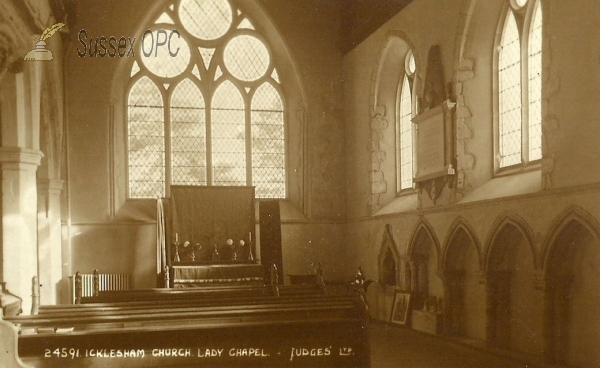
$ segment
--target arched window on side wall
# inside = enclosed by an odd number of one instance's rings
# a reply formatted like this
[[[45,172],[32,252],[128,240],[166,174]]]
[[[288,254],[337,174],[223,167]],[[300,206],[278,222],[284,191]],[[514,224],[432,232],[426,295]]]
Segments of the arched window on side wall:
[[[496,149],[497,157],[496,165],[497,169],[534,162],[542,157],[541,141],[542,137],[541,121],[542,115],[541,95],[542,87],[542,8],[539,0],[510,0],[510,5],[504,16],[502,25],[498,56],[498,114]]]
[[[413,53],[409,50],[406,55],[404,63],[404,68],[398,90],[397,116],[396,119],[396,132],[397,192],[413,188],[414,168],[414,128],[412,123],[412,119],[414,115],[414,101],[413,94],[414,78],[416,71],[416,65]]]
[[[145,35],[130,74],[127,113],[128,198],[154,198],[167,195],[170,185],[255,185],[257,198],[287,198],[285,103],[282,96],[281,83],[270,46],[251,17],[231,0],[174,0],[166,3],[163,10],[147,27],[151,32]],[[168,37],[169,47],[158,48],[159,37]],[[170,33],[174,28],[178,33]]]

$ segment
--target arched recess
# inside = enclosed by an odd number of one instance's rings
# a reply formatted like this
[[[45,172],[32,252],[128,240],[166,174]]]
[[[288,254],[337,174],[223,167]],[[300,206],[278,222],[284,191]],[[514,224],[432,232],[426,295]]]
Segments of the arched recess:
[[[597,315],[600,302],[600,228],[595,218],[580,208],[576,207],[569,210],[555,222],[545,247],[544,260],[545,279],[544,308],[544,351],[547,360],[552,363],[573,366],[600,366],[600,352],[597,348],[597,343],[600,339],[600,319],[592,317]]]
[[[396,158],[395,126],[398,92],[398,88],[403,78],[405,69],[401,67],[409,51],[413,52],[417,71],[412,88],[414,96],[419,90],[421,83],[421,59],[415,46],[403,31],[389,31],[380,52],[371,77],[370,96],[369,101],[371,102],[369,127],[371,131],[372,143],[370,147],[370,169],[372,176],[370,191],[370,210],[372,214],[396,196]],[[416,98],[411,103],[416,104]]]
[[[447,238],[443,261],[444,289],[444,328],[447,334],[454,336],[480,340],[484,340],[485,334],[485,293],[482,283],[480,247],[474,232],[466,220],[460,217],[454,221]]]
[[[400,256],[392,234],[390,224],[386,224],[384,230],[381,244],[378,256],[378,280],[380,285],[389,286],[395,286],[399,284],[400,279],[398,273],[400,262]]]
[[[425,301],[430,300],[430,297],[436,297],[436,301],[443,296],[443,284],[440,271],[440,246],[434,230],[426,219],[422,218],[415,228],[409,244],[408,253],[408,261],[411,266],[411,289],[414,292],[413,305],[415,309],[419,309],[423,308]]]
[[[505,213],[499,217],[493,227],[488,240],[486,263],[487,276],[486,315],[487,326],[486,337],[488,344],[498,348],[529,353],[539,352],[541,348],[542,335],[540,306],[542,301],[539,294],[535,292],[534,278],[532,276],[536,267],[535,248],[533,242],[533,235],[531,229],[523,219],[512,213]]]
[[[269,47],[269,54],[272,59],[272,64],[276,66],[277,78],[281,83],[276,92],[281,93],[285,108],[285,144],[286,160],[287,200],[305,214],[309,211],[308,207],[307,146],[306,95],[300,73],[291,51],[276,25],[261,4],[261,0],[227,0],[243,11],[251,21],[261,38]],[[143,199],[127,202],[127,96],[135,78],[130,75],[136,58],[123,57],[118,60],[111,86],[110,108],[109,112],[111,156],[110,160],[111,182],[111,212],[136,213],[143,208],[146,212],[154,210],[155,204],[153,199]],[[158,0],[147,6],[146,13],[136,27],[132,29],[132,34],[137,35],[136,54],[141,53],[141,37],[148,27],[155,27],[153,23],[175,0]],[[173,90],[173,86],[166,86],[168,96]]]

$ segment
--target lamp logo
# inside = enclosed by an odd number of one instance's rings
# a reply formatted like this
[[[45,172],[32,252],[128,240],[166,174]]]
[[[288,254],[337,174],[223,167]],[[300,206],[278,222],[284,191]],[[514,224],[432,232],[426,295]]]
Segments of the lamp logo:
[[[64,23],[58,23],[44,30],[39,40],[36,44],[36,48],[30,51],[25,55],[24,60],[44,61],[53,60],[53,56],[51,51],[45,48],[46,44],[45,40],[46,40],[55,34],[58,30],[64,26]]]

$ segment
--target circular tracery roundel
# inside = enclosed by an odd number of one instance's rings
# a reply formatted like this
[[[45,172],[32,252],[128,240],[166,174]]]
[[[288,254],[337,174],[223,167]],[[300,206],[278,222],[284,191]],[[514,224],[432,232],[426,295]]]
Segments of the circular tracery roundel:
[[[255,37],[248,35],[241,35],[233,38],[226,45],[224,51],[224,63],[228,71],[235,77],[243,81],[254,81],[260,79],[267,71],[270,59],[268,51],[264,43]]]
[[[143,63],[147,68],[151,72],[159,77],[170,78],[178,76],[188,67],[190,60],[190,49],[187,42],[176,34],[172,34],[170,30],[160,30],[147,33],[143,36],[140,56]],[[168,47],[158,47],[159,36],[161,41],[165,38],[168,42]]]
[[[202,40],[215,40],[225,35],[231,27],[233,16],[231,7],[227,0],[182,0],[179,9],[179,17],[183,25],[188,32],[194,36]]]

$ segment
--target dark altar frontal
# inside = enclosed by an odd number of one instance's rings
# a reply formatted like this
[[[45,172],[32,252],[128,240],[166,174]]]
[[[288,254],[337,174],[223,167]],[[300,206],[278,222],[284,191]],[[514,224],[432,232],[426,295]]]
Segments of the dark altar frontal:
[[[173,287],[177,288],[211,286],[220,285],[237,285],[241,284],[248,285],[263,285],[263,274],[262,266],[253,261],[223,261],[218,264],[209,263],[187,262],[176,263],[172,265],[172,273]]]
[[[255,225],[255,208],[254,187],[208,186],[172,186],[168,209],[166,216],[167,230],[165,238],[167,262],[171,288],[245,284],[263,284],[264,270],[256,259],[254,239]]]

